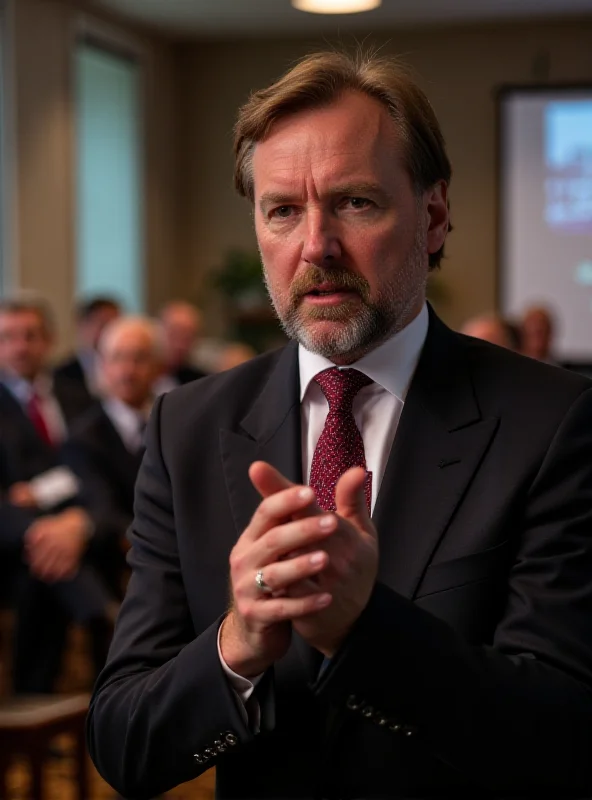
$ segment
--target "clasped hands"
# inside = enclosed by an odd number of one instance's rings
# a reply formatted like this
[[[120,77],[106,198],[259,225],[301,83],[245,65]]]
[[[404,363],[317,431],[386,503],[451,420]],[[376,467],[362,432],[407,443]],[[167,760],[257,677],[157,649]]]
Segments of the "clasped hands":
[[[57,581],[72,579],[78,571],[83,556],[88,544],[89,517],[83,509],[78,507],[71,507],[57,514],[40,517],[28,527],[24,539],[24,556],[32,573],[42,581],[51,583]]]
[[[336,511],[330,514],[320,511],[312,488],[293,484],[266,462],[254,462],[248,474],[262,499],[248,526],[240,537],[230,555],[232,605],[221,629],[220,646],[224,661],[234,672],[247,678],[260,674],[286,653],[294,630],[329,659],[333,656],[368,603],[376,578],[378,563],[378,544],[376,531],[368,513],[364,491],[365,471],[361,468],[352,468],[342,475],[336,487]],[[255,577],[260,569],[272,593],[264,593],[256,586]]]

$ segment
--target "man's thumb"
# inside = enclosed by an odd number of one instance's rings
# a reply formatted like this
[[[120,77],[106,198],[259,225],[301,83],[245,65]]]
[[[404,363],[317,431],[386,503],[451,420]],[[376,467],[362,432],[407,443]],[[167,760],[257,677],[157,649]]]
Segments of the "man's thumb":
[[[355,467],[346,471],[340,478],[336,486],[335,497],[337,514],[342,517],[360,525],[366,530],[370,518],[365,494],[366,471],[361,467]]]

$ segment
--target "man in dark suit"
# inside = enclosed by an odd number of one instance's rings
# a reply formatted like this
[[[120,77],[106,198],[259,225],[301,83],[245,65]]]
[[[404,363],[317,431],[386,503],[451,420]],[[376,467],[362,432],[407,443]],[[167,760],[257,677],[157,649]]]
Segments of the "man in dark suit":
[[[67,622],[72,618],[91,626],[97,657],[101,665],[105,659],[111,596],[87,562],[88,543],[93,539],[92,521],[81,506],[80,487],[75,477],[64,465],[59,451],[67,429],[68,413],[53,390],[47,364],[52,342],[50,316],[42,303],[26,299],[3,300],[0,304],[0,517],[0,545],[3,560],[9,562],[16,595],[17,625],[14,659],[14,688],[23,692],[50,692],[59,668]],[[77,387],[74,383],[66,401],[74,408]]]
[[[91,754],[102,775],[125,796],[143,799],[215,766],[219,798],[434,798],[580,797],[592,791],[592,386],[587,380],[449,330],[424,303],[428,270],[439,265],[448,228],[449,163],[437,120],[424,94],[394,62],[328,53],[308,58],[242,108],[236,130],[236,185],[253,203],[257,235],[271,297],[287,331],[299,342],[159,399],[154,409],[137,490],[129,560],[133,571],[106,667],[95,689],[88,727]]]
[[[155,394],[158,395],[205,376],[204,372],[195,367],[191,362],[193,350],[198,340],[201,327],[201,316],[198,310],[191,304],[183,301],[172,301],[163,307],[158,315],[162,330],[163,362],[161,373],[154,387]]]
[[[121,317],[110,324],[104,332],[99,349],[104,397],[77,422],[64,448],[63,459],[80,479],[85,506],[90,514],[95,530],[91,547],[96,543],[94,561],[113,592],[117,594],[121,592],[124,557],[125,534],[133,518],[134,487],[144,451],[144,432],[153,400],[152,387],[161,366],[162,352],[159,329],[153,321],[139,317]]]
[[[121,307],[115,299],[107,296],[100,296],[80,302],[76,310],[76,332],[78,343],[77,352],[54,368],[54,384],[58,392],[66,393],[67,389],[74,383],[84,398],[83,411],[92,406],[100,392],[98,369],[98,345],[104,328],[121,314]]]

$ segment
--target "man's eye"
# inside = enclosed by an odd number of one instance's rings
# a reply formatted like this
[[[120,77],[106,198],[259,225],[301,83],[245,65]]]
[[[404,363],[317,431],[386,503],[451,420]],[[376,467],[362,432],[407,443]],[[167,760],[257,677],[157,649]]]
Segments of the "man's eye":
[[[366,198],[358,197],[350,197],[345,200],[352,208],[359,209],[364,208],[370,205],[370,201]]]
[[[293,211],[293,207],[289,205],[283,205],[273,209],[271,213],[271,217],[287,218],[291,215]]]

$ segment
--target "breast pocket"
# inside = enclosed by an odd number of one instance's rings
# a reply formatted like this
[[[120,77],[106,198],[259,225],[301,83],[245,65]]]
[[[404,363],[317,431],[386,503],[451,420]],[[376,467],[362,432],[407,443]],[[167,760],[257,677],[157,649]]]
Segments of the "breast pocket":
[[[434,564],[428,567],[415,595],[416,599],[440,592],[489,579],[498,579],[508,572],[510,561],[511,552],[510,541],[506,540],[500,544],[486,550]]]

